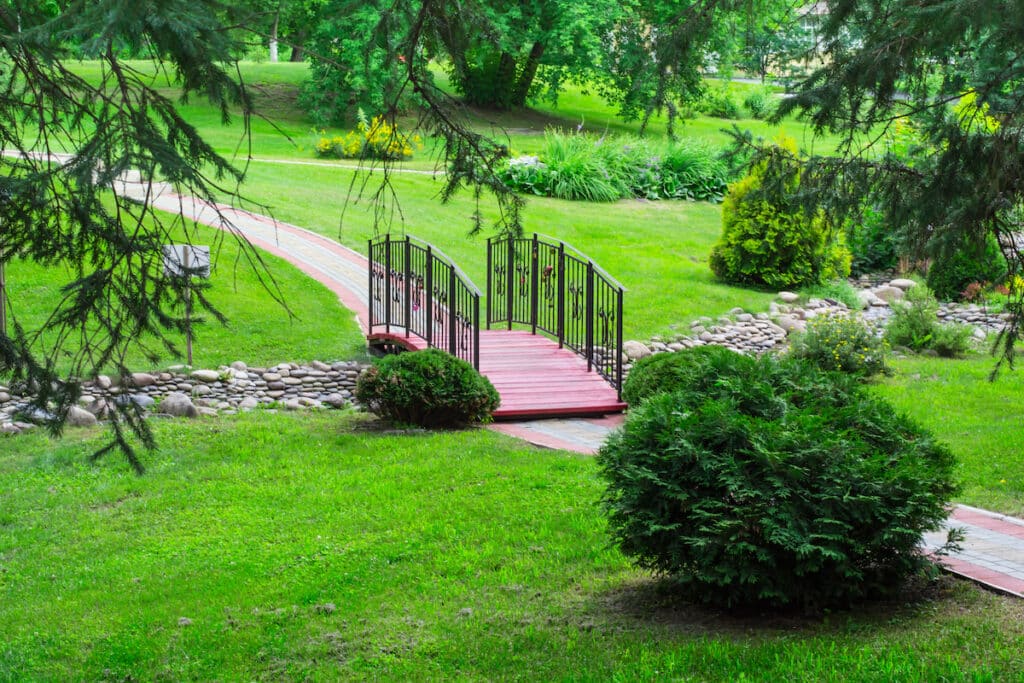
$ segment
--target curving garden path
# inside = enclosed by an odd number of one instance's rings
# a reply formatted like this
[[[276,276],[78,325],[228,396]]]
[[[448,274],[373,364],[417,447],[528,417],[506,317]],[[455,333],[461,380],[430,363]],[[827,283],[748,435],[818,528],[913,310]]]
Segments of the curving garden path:
[[[176,194],[169,187],[156,184],[149,186],[137,180],[125,179],[116,190],[128,196],[141,196],[148,192],[153,207],[244,237],[253,245],[288,261],[335,292],[343,306],[354,312],[365,333],[368,317],[367,258],[322,235],[264,216],[225,205],[212,205],[197,199]],[[962,551],[944,559],[949,571],[1000,592],[1024,598],[1024,520],[961,505],[952,509],[946,527],[960,527],[966,533]],[[622,414],[593,419],[551,419],[495,424],[489,428],[541,446],[589,454],[596,452],[612,430],[623,423]],[[925,536],[924,547],[930,551],[940,546],[945,538],[945,532],[936,532]]]

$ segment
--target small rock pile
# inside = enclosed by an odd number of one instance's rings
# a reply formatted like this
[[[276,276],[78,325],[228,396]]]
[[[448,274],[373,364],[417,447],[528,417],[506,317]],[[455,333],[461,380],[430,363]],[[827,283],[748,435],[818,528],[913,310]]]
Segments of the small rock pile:
[[[284,363],[267,368],[249,367],[243,362],[237,361],[216,370],[202,369],[189,372],[180,367],[157,373],[136,373],[124,378],[113,378],[103,375],[84,383],[79,405],[68,412],[68,424],[72,426],[88,426],[108,417],[116,405],[131,402],[150,412],[180,417],[212,416],[250,410],[260,406],[297,410],[315,408],[341,408],[351,403],[357,376],[367,366],[355,361],[328,363],[316,361],[304,365]],[[35,427],[35,423],[51,417],[45,413],[26,414],[27,392],[20,393],[11,387],[0,385],[0,433],[14,434]]]

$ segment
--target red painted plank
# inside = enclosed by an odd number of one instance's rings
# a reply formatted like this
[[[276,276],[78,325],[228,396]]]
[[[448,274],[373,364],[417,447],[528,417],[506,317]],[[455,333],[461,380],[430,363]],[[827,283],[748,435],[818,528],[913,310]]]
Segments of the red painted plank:
[[[530,419],[541,417],[596,416],[622,412],[627,405],[620,401],[615,390],[593,369],[588,371],[586,361],[567,348],[561,347],[553,340],[521,330],[488,330],[480,332],[480,372],[489,378],[501,397],[501,404],[494,414],[497,420]],[[404,330],[395,332],[374,332],[368,339],[397,344],[415,351],[427,347],[425,340],[415,335],[406,336]]]

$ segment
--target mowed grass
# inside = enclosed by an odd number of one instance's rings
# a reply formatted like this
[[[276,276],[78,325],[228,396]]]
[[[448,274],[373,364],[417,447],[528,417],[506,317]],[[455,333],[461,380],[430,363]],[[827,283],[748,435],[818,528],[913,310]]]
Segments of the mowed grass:
[[[335,294],[282,259],[262,252],[263,266],[250,264],[234,239],[212,228],[200,226],[193,237],[194,243],[212,246],[213,268],[204,294],[228,320],[226,326],[196,307],[193,349],[193,366],[213,367],[239,360],[255,365],[314,360],[336,360],[365,356],[365,343],[353,313],[342,307]],[[26,330],[45,329],[48,317],[61,297],[61,288],[75,279],[74,273],[59,267],[44,267],[29,261],[15,261],[7,265],[7,285],[11,313]],[[181,363],[186,359],[184,334],[168,333],[178,352],[177,357],[151,338],[139,339],[142,345],[160,355],[159,367]],[[126,360],[133,369],[152,368],[152,364],[137,347]],[[42,344],[52,341],[52,335],[43,334]],[[287,305],[275,301],[275,295],[280,297]]]
[[[720,207],[706,203],[625,200],[606,205],[531,197],[524,213],[525,230],[562,240],[586,254],[626,287],[624,322],[627,339],[672,334],[674,328],[702,315],[718,316],[737,306],[753,311],[766,310],[774,293],[727,285],[716,280],[707,265],[707,257],[720,232]],[[303,166],[283,168],[276,164],[253,163],[242,191],[266,204],[275,217],[334,238],[365,254],[368,239],[374,235],[374,215],[366,199],[355,201],[349,195],[353,171],[329,167]],[[433,243],[455,261],[482,291],[486,289],[486,240],[490,230],[475,237],[467,236],[477,207],[468,194],[459,195],[446,205],[437,198],[443,181],[425,174],[399,173],[392,177],[401,213],[396,212],[389,229],[394,233],[406,233]],[[485,219],[492,222],[498,218],[492,202],[482,204]]]
[[[882,381],[872,390],[928,429],[955,453],[958,460],[958,478],[963,482],[963,490],[958,497],[959,502],[1020,517],[1024,516],[1024,461],[1021,457],[1024,446],[1024,375],[1021,370],[1002,372],[994,382],[987,380],[996,362],[990,355],[976,355],[964,360],[951,360],[915,357],[901,359],[893,364],[896,374]]]
[[[1024,605],[948,579],[914,596],[914,602],[867,606],[814,618],[780,614],[727,615],[698,609],[672,599],[670,586],[637,569],[609,545],[598,501],[602,488],[591,457],[531,448],[493,432],[380,433],[367,418],[331,413],[298,416],[260,412],[228,419],[154,423],[161,449],[140,479],[116,455],[88,465],[85,458],[100,442],[81,432],[55,443],[39,433],[5,441],[0,464],[0,489],[5,492],[0,518],[0,680],[417,680],[466,679],[587,680],[1012,680],[1024,667]]]

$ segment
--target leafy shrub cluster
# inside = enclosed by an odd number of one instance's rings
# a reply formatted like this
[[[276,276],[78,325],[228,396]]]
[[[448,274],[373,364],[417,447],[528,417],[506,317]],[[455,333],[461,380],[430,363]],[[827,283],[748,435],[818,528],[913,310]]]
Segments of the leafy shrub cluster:
[[[378,115],[368,121],[360,109],[357,130],[348,132],[345,136],[322,137],[316,142],[315,149],[318,156],[335,158],[356,159],[401,160],[412,158],[415,150],[422,148],[422,140],[418,135],[408,136],[398,130],[396,126]]]
[[[1006,277],[1008,270],[1006,261],[995,237],[989,237],[983,244],[979,245],[963,241],[947,254],[936,258],[929,267],[926,280],[929,287],[939,299],[946,301],[960,300],[962,294],[971,283],[989,283],[1000,282]]]
[[[426,350],[385,356],[361,374],[357,381],[355,396],[359,403],[378,416],[398,422],[426,427],[452,427],[487,421],[499,403],[499,396],[487,378],[479,374],[470,364],[438,349]]]
[[[903,347],[916,352],[930,350],[943,357],[954,357],[961,356],[969,350],[971,342],[971,328],[966,325],[951,323],[938,323],[937,314],[939,305],[934,295],[927,286],[917,285],[907,290],[905,299],[891,303],[893,314],[885,330],[885,339],[893,346]]]
[[[712,117],[732,120],[741,118],[743,113],[742,109],[731,89],[724,85],[708,89],[698,103],[698,109],[705,114]]]
[[[759,88],[751,91],[745,98],[743,104],[751,117],[759,120],[768,118],[774,113],[775,109],[771,94],[766,88]]]
[[[731,357],[706,357],[691,364],[702,371],[675,373],[672,393],[656,393],[631,409],[624,427],[612,435],[597,457],[607,488],[603,498],[613,537],[622,550],[643,566],[670,575],[689,599],[727,607],[783,605],[812,609],[893,594],[904,579],[928,565],[917,549],[921,533],[939,528],[946,516],[945,503],[954,493],[952,455],[887,404],[867,393],[854,377],[823,371],[797,359],[752,358],[733,353]]]
[[[728,373],[728,369],[737,362],[737,354],[729,349],[716,345],[706,345],[689,349],[684,352],[655,354],[644,358],[636,363],[628,375],[622,389],[622,398],[629,406],[636,406],[649,397],[658,394],[675,391],[680,388],[693,385],[702,377],[717,377]]]
[[[812,285],[849,275],[850,255],[841,232],[830,231],[821,215],[809,215],[792,199],[800,180],[799,161],[796,157],[795,140],[782,140],[782,146],[792,160],[793,167],[784,183],[769,186],[764,183],[764,166],[755,167],[749,175],[730,186],[722,207],[722,235],[711,251],[709,263],[712,270],[720,279],[740,284],[760,285],[776,288]]]
[[[583,134],[567,134],[556,131],[547,131],[543,151],[538,155],[512,158],[503,173],[503,181],[518,192],[572,200],[609,201],[632,197],[654,200],[663,199],[682,199],[706,201],[720,201],[727,187],[728,169],[709,148],[698,144],[680,142],[664,145],[637,138],[596,138]]]
[[[814,318],[808,323],[806,331],[795,338],[791,346],[791,353],[794,358],[807,360],[824,370],[841,372],[862,377],[869,377],[886,372],[887,343],[874,330],[858,317],[846,315],[828,315]]]
[[[874,206],[867,206],[864,211],[861,220],[852,223],[847,232],[847,240],[851,253],[851,274],[856,275],[875,273],[895,268],[898,262],[900,250],[898,232],[887,223],[882,212]]]

